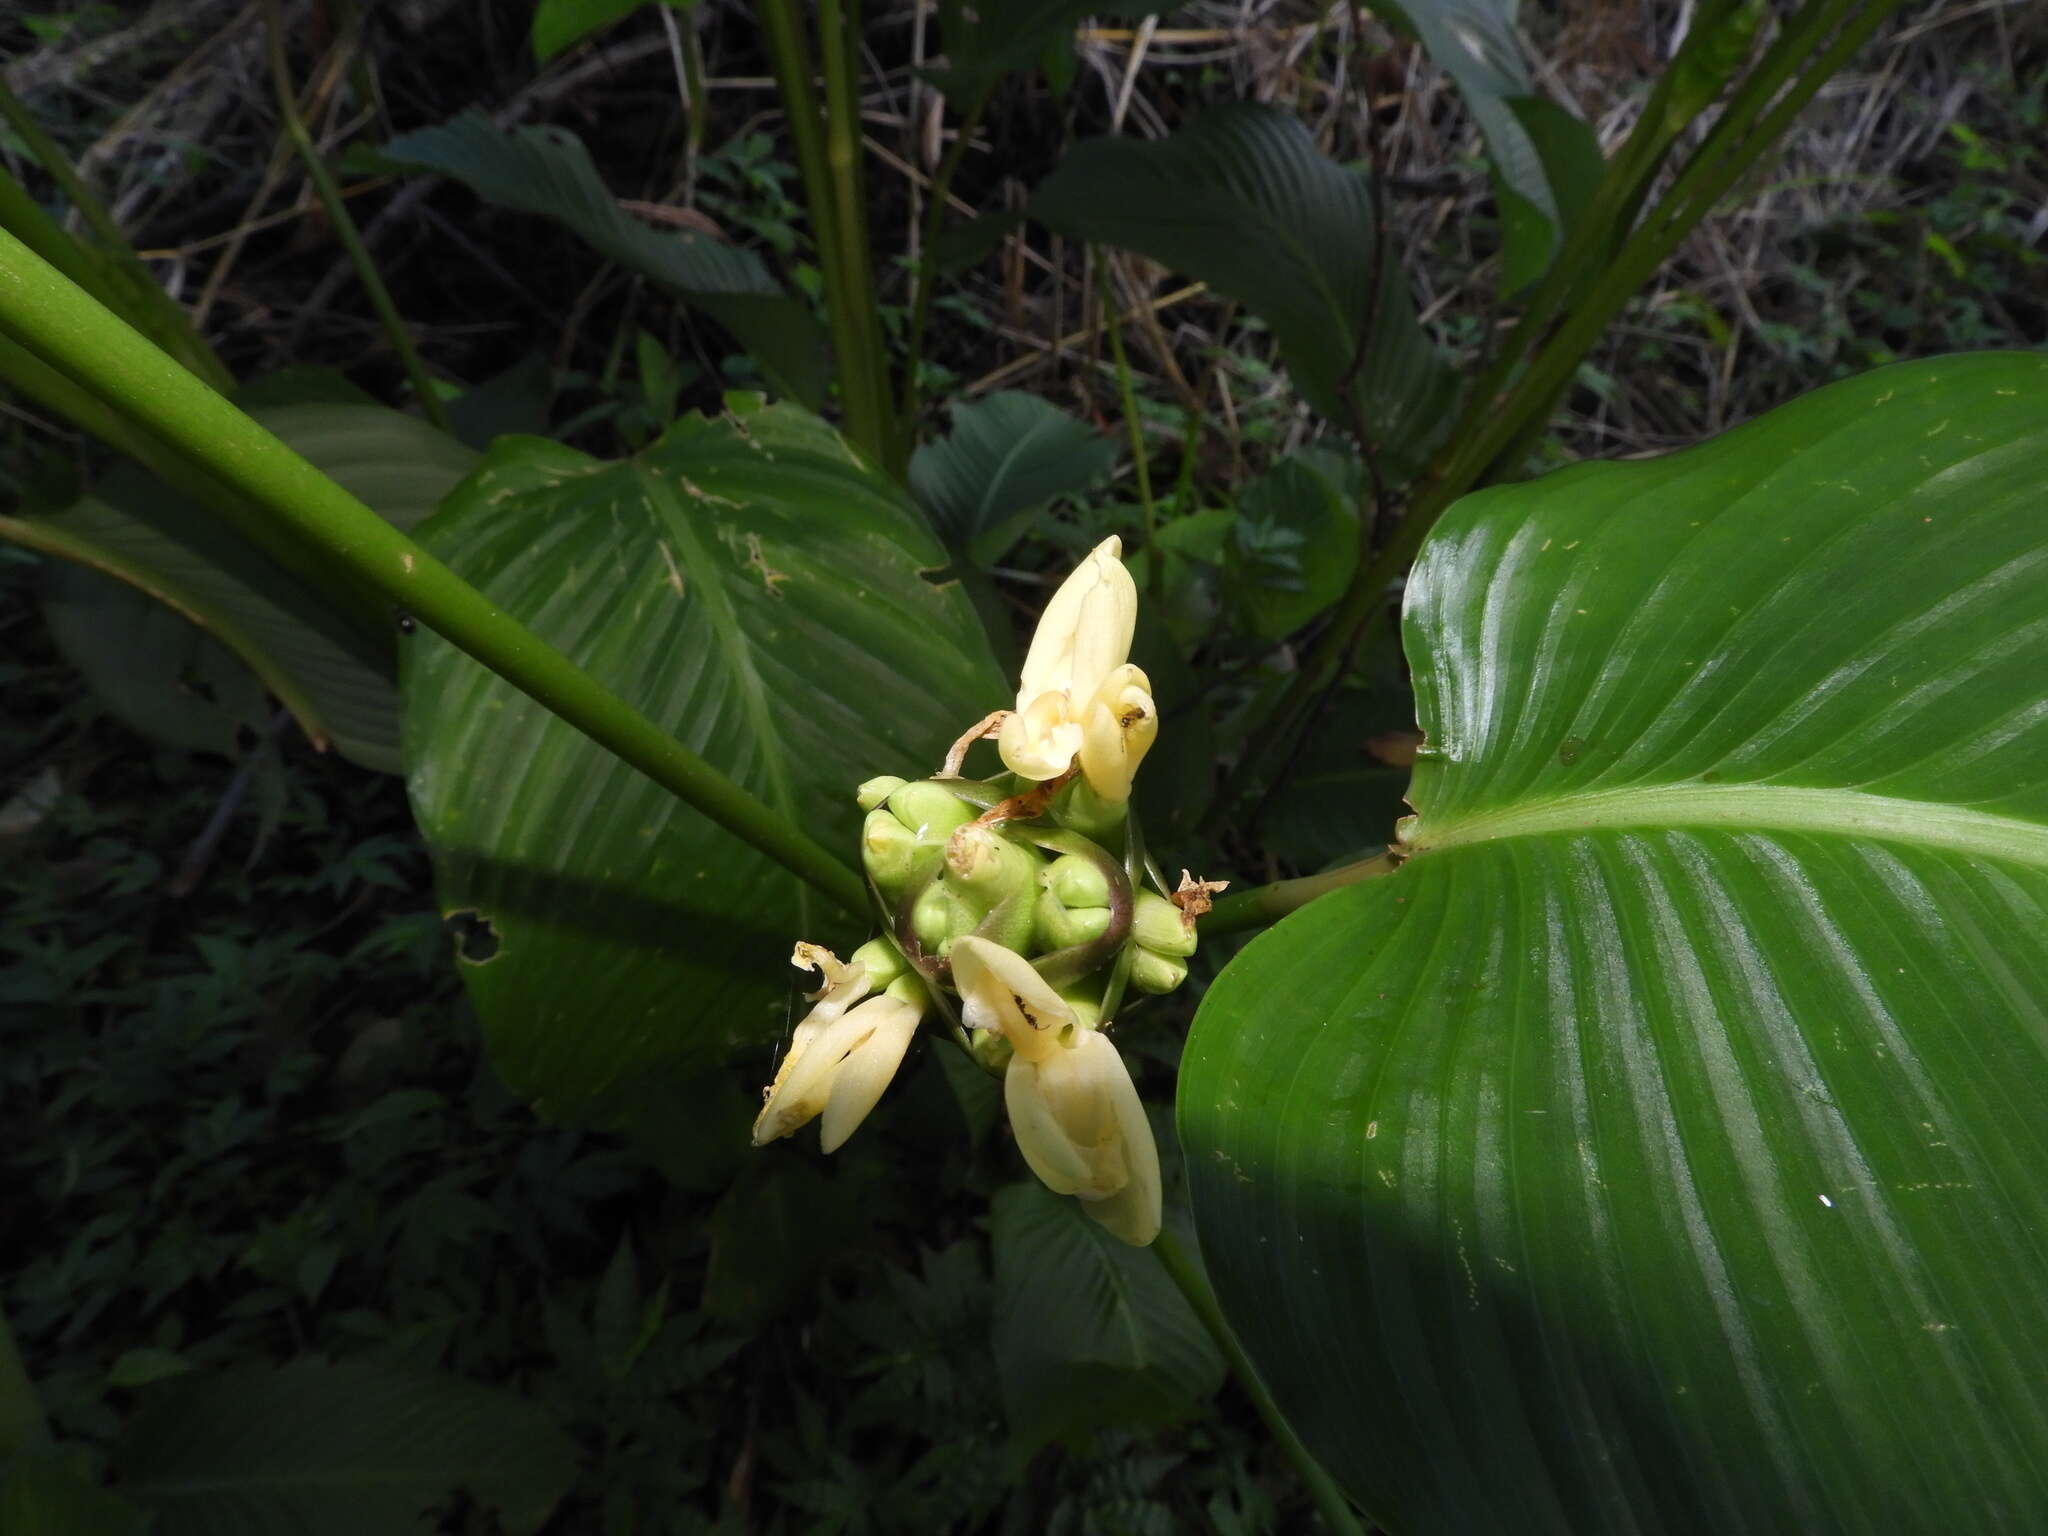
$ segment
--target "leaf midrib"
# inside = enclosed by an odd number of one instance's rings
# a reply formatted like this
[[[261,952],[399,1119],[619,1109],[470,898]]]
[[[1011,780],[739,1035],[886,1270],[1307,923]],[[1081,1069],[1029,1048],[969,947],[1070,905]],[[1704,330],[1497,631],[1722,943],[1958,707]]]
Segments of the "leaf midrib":
[[[1411,855],[1504,838],[1612,830],[1706,828],[1844,835],[2004,860],[2048,869],[2048,824],[1943,803],[1882,796],[1853,789],[1744,784],[1732,785],[1672,784],[1559,796],[1436,824],[1426,815],[1410,818],[1401,840]]]
[[[651,505],[661,513],[662,531],[672,533],[681,547],[682,562],[694,583],[694,595],[729,666],[741,707],[760,751],[765,784],[763,798],[793,824],[800,823],[787,741],[777,724],[768,689],[758,670],[726,582],[727,572],[713,562],[686,507],[659,474],[641,465],[637,474]],[[793,876],[801,919],[807,926],[811,919],[811,895],[807,885]]]

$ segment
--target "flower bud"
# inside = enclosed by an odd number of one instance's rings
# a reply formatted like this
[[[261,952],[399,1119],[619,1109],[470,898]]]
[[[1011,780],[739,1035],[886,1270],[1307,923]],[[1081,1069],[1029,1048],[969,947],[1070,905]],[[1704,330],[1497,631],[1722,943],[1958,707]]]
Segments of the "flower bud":
[[[912,832],[941,839],[980,814],[978,808],[961,799],[944,785],[930,781],[903,784],[889,795],[888,808],[902,824]]]
[[[1135,945],[1130,951],[1132,958],[1128,979],[1133,989],[1152,994],[1163,994],[1173,991],[1187,978],[1188,966],[1185,959],[1166,955]]]
[[[1051,807],[1054,818],[1062,825],[1073,829],[1098,842],[1113,841],[1127,822],[1129,811],[1128,801],[1111,802],[1095,791],[1085,779],[1078,776],[1056,794]]]
[[[1110,902],[1111,893],[1109,876],[1098,863],[1082,854],[1065,854],[1052,861],[1041,874],[1041,884],[1067,908],[1107,908]]]
[[[866,942],[852,953],[849,963],[863,965],[869,988],[879,991],[886,990],[899,979],[909,973],[908,965],[894,944],[884,936]]]
[[[966,825],[954,832],[947,842],[945,855],[949,879],[965,902],[986,912],[1011,895],[1031,892],[1040,866],[1036,854],[985,825]]]
[[[903,787],[908,782],[899,776],[884,775],[871,778],[858,786],[856,793],[857,802],[863,811],[871,811],[882,804],[894,791]]]
[[[1198,941],[1194,925],[1187,920],[1179,907],[1149,890],[1136,895],[1130,933],[1136,943],[1161,955],[1184,958],[1195,953]]]
[[[878,808],[869,812],[862,830],[862,854],[865,870],[886,898],[893,901],[915,881],[929,874],[943,856],[943,843],[920,838],[886,809]]]
[[[1041,945],[1048,949],[1059,949],[1092,942],[1108,930],[1112,914],[1106,906],[1069,907],[1063,903],[1054,890],[1041,892],[1036,904],[1036,928]]]
[[[944,881],[929,885],[919,897],[912,911],[911,922],[912,932],[927,955],[942,956],[953,939],[972,930],[983,915],[967,908]]]
[[[975,935],[1022,954],[1032,952],[1035,924],[1035,904],[1027,887],[1005,898],[989,911],[973,929]]]

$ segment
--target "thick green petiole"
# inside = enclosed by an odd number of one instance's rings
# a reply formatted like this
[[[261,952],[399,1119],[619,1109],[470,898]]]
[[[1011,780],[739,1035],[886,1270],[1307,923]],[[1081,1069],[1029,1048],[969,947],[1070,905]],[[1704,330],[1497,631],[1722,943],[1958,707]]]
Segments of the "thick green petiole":
[[[1324,872],[1225,894],[1198,922],[1202,937],[1272,924],[1323,895],[1364,880],[1383,877],[1394,872],[1398,864],[1389,852]]]
[[[292,539],[318,553],[337,575],[350,576],[373,589],[595,741],[858,916],[868,910],[864,884],[851,868],[508,615],[418,544],[401,533],[160,351],[13,237],[0,230],[0,331],[179,454],[264,510]]]

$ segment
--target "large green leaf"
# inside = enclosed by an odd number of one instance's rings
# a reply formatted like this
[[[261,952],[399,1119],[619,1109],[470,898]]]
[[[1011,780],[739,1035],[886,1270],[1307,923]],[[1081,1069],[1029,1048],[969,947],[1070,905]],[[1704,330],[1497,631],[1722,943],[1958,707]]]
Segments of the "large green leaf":
[[[2037,1529],[2048,1502],[2048,1048],[2048,356],[1995,354],[1897,366],[1820,391],[1705,446],[1655,462],[1589,466],[1466,499],[1435,530],[1412,579],[1404,622],[1426,745],[1399,873],[1320,900],[1248,946],[1205,999],[1187,1053],[1179,1106],[1198,1219],[1227,1312],[1305,1439],[1376,1513],[1412,1531],[1976,1531]]]
[[[368,767],[397,772],[398,714],[389,637],[367,634],[337,603],[241,540],[213,511],[179,495],[136,467],[123,465],[107,474],[90,494],[65,509],[0,516],[0,535],[64,557],[124,582],[132,593],[60,577],[51,594],[51,617],[61,643],[134,724],[182,744],[224,747],[246,711],[239,705],[187,721],[191,731],[172,730],[162,716],[191,707],[181,689],[196,674],[221,698],[233,691],[214,648],[157,609],[164,604],[236,654],[297,718],[313,739]],[[255,407],[251,413],[289,446],[401,529],[418,523],[477,460],[475,454],[418,419],[370,404],[314,403]]]
[[[303,1362],[177,1383],[153,1397],[124,1431],[114,1457],[121,1493],[154,1513],[154,1536],[377,1536],[426,1529],[422,1516],[462,1490],[498,1512],[508,1532],[537,1530],[575,1476],[575,1447],[539,1408],[509,1394],[438,1375],[384,1366]]]
[[[545,441],[505,439],[420,537],[487,594],[721,769],[851,859],[857,852],[856,784],[875,774],[933,771],[951,740],[1006,696],[966,600],[920,575],[945,559],[913,507],[820,421],[792,407],[748,407],[724,419],[687,418],[636,459],[606,463]],[[465,975],[501,1074],[547,1113],[661,1136],[674,1127],[684,1083],[739,1043],[773,1039],[801,1006],[785,961],[798,937],[839,945],[866,937],[769,860],[667,794],[425,630],[405,644],[406,759],[415,812],[433,847],[443,910],[472,914]]]
[[[1031,197],[1030,215],[1069,236],[1132,249],[1242,302],[1272,330],[1298,388],[1317,410],[1348,427],[1361,422],[1381,453],[1384,474],[1396,482],[1417,465],[1440,430],[1456,390],[1456,378],[1422,333],[1397,252],[1377,260],[1372,196],[1366,172],[1343,168],[1320,153],[1307,129],[1291,114],[1274,107],[1245,103],[1212,108],[1168,138],[1151,142],[1103,137],[1078,143]]]
[[[1514,27],[1517,0],[1393,0],[1384,10],[1413,33],[1430,57],[1454,79],[1485,141],[1501,216],[1504,253],[1502,288],[1511,294],[1542,275],[1573,218],[1582,210],[1602,169],[1602,154],[1590,129],[1559,106],[1534,94]]]
[[[1083,1212],[1077,1203],[1033,1182],[1007,1185],[992,1200],[990,1225],[998,1294],[993,1342],[1013,1443],[1024,1454],[1053,1439],[1073,1440],[1099,1428],[1166,1423],[1188,1416],[1221,1387],[1225,1364],[1210,1336],[1154,1254],[1119,1241]]]
[[[550,218],[566,226],[608,258],[659,281],[729,331],[779,389],[808,406],[822,405],[829,388],[824,330],[805,301],[785,291],[757,256],[694,230],[658,231],[626,214],[604,184],[580,138],[560,127],[522,127],[504,134],[473,110],[443,124],[402,135],[385,145],[376,157],[401,169],[453,176],[491,204]]]

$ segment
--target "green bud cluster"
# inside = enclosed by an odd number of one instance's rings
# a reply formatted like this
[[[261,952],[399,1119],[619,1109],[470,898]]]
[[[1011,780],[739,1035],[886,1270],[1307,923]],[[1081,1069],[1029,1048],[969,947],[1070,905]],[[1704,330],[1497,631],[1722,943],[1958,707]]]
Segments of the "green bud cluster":
[[[859,801],[868,812],[862,831],[862,859],[868,875],[887,903],[894,904],[915,886],[922,886],[940,867],[952,832],[974,818],[978,810],[936,783],[908,783],[899,779],[872,779],[860,787]]]
[[[1137,893],[1132,920],[1130,985],[1141,991],[1160,995],[1174,990],[1186,979],[1189,959],[1198,947],[1195,927],[1178,906],[1151,891]]]
[[[1095,839],[1122,841],[1127,808],[1075,802],[1079,781],[1059,797],[1047,822],[983,824],[982,808],[1003,798],[1004,786],[881,777],[860,785],[863,860],[869,879],[895,921],[895,940],[916,955],[929,976],[941,974],[954,941],[973,933],[1035,961],[1063,998],[1092,1017],[1126,985],[1142,993],[1168,993],[1184,982],[1197,939],[1194,926],[1174,903],[1150,889],[1133,891],[1122,864]],[[1006,1050],[999,1038],[984,1037],[976,1048]]]

